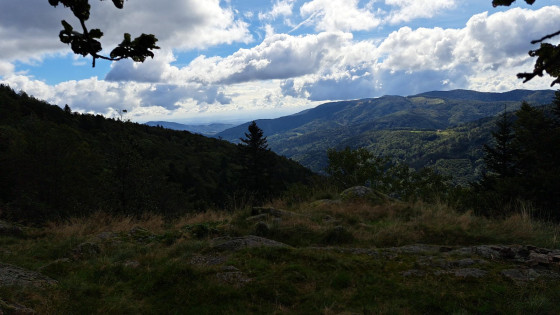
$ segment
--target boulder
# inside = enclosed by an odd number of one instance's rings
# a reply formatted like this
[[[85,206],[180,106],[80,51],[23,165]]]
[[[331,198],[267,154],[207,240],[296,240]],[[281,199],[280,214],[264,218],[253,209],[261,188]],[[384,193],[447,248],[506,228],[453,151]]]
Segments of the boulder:
[[[256,217],[260,216],[261,219],[263,214],[264,215],[268,215],[279,218],[284,217],[294,216],[298,216],[299,214],[289,211],[278,209],[271,207],[253,207],[251,213],[251,217]]]
[[[139,242],[143,242],[147,243],[152,241],[156,239],[156,235],[150,231],[144,228],[137,226],[136,226],[129,231],[128,235],[134,240]]]
[[[22,229],[18,227],[4,221],[0,221],[0,236],[13,236],[20,237],[24,234],[23,233]]]
[[[522,282],[533,281],[539,277],[539,273],[532,269],[507,269],[501,271],[501,274],[505,277],[516,282]]]
[[[232,238],[227,237],[225,238],[219,238],[214,240],[215,245],[211,248],[215,251],[235,251],[247,248],[258,247],[289,247],[288,245],[283,243],[261,237],[252,235],[247,236]]]
[[[15,303],[8,303],[0,299],[0,315],[5,313],[6,314],[18,314],[16,315],[37,314],[34,310],[22,305]]]
[[[364,199],[377,204],[381,204],[386,202],[390,200],[390,198],[383,194],[368,187],[362,186],[354,186],[343,191],[340,195],[342,200],[348,201]]]
[[[229,271],[225,272],[221,272],[216,274],[216,276],[219,280],[223,282],[231,285],[235,287],[239,287],[243,286],[252,280],[252,279],[242,272],[238,271]]]
[[[7,264],[0,263],[0,286],[10,286],[33,287],[46,287],[57,284],[57,281],[41,274],[37,272],[28,270],[15,266]]]

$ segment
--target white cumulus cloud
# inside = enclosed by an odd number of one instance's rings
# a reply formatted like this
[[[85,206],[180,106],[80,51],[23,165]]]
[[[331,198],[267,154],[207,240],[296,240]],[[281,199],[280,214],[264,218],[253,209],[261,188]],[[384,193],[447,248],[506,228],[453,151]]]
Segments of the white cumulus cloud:
[[[303,17],[308,19],[309,23],[314,22],[316,30],[323,31],[359,31],[370,30],[380,25],[381,21],[371,10],[371,6],[359,7],[358,0],[313,0],[304,4],[300,8],[300,13]]]
[[[418,18],[430,18],[442,11],[448,9],[453,9],[456,5],[456,0],[385,0],[385,4],[398,8],[390,12],[388,17],[384,19],[389,23],[394,24],[411,21]]]

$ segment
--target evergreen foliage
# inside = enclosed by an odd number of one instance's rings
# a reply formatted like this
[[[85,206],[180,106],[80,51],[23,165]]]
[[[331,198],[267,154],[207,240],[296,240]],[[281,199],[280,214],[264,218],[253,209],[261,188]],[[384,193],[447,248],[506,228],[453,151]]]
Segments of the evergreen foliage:
[[[264,135],[263,131],[257,125],[254,120],[248,127],[248,133],[245,133],[245,138],[240,138],[241,144],[240,144],[244,157],[243,171],[240,177],[244,183],[246,188],[250,191],[257,202],[261,202],[268,198],[272,192],[271,174],[275,165],[272,158],[272,154],[268,148],[267,139]]]
[[[560,129],[559,118],[557,109],[560,103],[560,93],[557,93],[554,102],[555,107],[536,108],[524,102],[519,110],[515,114],[516,121],[512,124],[505,114],[496,124],[497,131],[492,134],[495,142],[494,147],[486,146],[485,160],[488,171],[479,184],[475,185],[475,190],[479,196],[479,212],[490,215],[506,215],[513,211],[516,202],[529,202],[537,209],[534,215],[541,218],[559,220],[560,196],[558,192],[560,188]]]
[[[486,144],[484,146],[485,155],[484,160],[489,171],[496,176],[500,178],[507,178],[512,176],[516,173],[514,157],[514,149],[512,144],[514,139],[513,128],[513,122],[504,107],[504,111],[500,118],[496,123],[496,130],[491,132],[492,136],[495,141],[495,145],[493,147]]]
[[[112,213],[139,215],[145,212],[153,212],[171,216],[215,207],[233,209],[248,201],[245,184],[240,177],[242,171],[246,166],[245,153],[241,148],[225,141],[209,138],[183,131],[176,131],[118,120],[96,115],[72,113],[69,109],[51,105],[28,96],[23,92],[18,94],[7,86],[0,85],[0,216],[17,220],[37,221],[83,215],[96,211],[103,210]],[[267,151],[268,163],[276,167],[267,169],[270,179],[267,183],[267,196],[281,195],[291,184],[306,182],[313,176],[311,172],[294,162]]]

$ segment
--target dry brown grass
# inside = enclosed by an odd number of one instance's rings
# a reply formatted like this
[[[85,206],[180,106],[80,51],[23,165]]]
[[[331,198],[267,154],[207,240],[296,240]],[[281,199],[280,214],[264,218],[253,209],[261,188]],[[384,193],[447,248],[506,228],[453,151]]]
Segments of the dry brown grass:
[[[182,227],[186,225],[197,224],[208,222],[231,221],[232,215],[230,212],[210,210],[200,213],[188,214],[175,220],[173,223],[174,227],[178,228]]]
[[[287,215],[279,219],[269,216],[266,222],[271,228],[284,233],[311,233],[315,235],[321,235],[338,225],[342,225],[354,236],[357,246],[396,246],[415,243],[464,244],[485,243],[528,243],[556,248],[560,247],[560,225],[536,221],[530,217],[530,208],[523,206],[515,213],[503,219],[490,219],[474,215],[472,212],[458,212],[442,203],[437,204],[392,202],[381,205],[373,205],[365,201],[336,203],[303,203],[291,209],[297,215]],[[126,232],[137,226],[142,227],[159,234],[171,229],[177,230],[187,225],[202,224],[212,222],[223,222],[226,226],[222,232],[238,234],[254,233],[253,224],[244,222],[248,212],[239,212],[235,213],[210,210],[202,213],[189,214],[166,223],[163,217],[158,215],[145,215],[140,218],[110,215],[101,211],[84,218],[74,218],[62,223],[49,223],[46,230],[56,236],[63,237],[95,235],[104,232]],[[282,202],[268,204],[274,206],[282,204]]]
[[[97,212],[87,217],[71,218],[64,222],[51,222],[47,223],[47,231],[59,237],[84,236],[106,232],[114,232],[116,233],[129,231],[136,226],[140,226],[149,230],[155,233],[163,232],[165,229],[165,223],[164,219],[161,215],[151,214],[145,214],[141,217],[137,218],[130,216],[121,216],[105,213],[107,212]]]

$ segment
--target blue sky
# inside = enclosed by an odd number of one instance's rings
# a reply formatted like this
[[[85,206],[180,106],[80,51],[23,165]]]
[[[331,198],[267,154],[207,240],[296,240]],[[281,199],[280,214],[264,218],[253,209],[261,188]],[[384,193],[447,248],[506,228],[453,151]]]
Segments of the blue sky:
[[[550,78],[537,78],[525,84],[515,77],[516,72],[531,71],[534,61],[526,53],[534,47],[529,42],[557,30],[560,9],[558,0],[537,0],[532,7],[519,0],[510,7],[493,8],[490,0],[190,0],[158,1],[140,0],[126,1],[123,10],[118,10],[108,1],[91,0],[92,14],[88,24],[90,28],[100,28],[105,32],[102,42],[107,51],[120,41],[125,31],[135,36],[143,32],[155,34],[159,39],[156,57],[143,63],[98,61],[95,68],[91,68],[91,59],[73,55],[69,47],[57,41],[62,18],[75,25],[76,21],[67,8],[50,6],[47,0],[0,1],[0,38],[3,48],[0,52],[0,82],[54,104],[68,104],[73,110],[115,117],[125,108],[129,119],[135,121],[162,120],[193,123],[205,123],[215,121],[238,121],[287,115],[328,101],[396,95],[410,95],[431,90],[468,89],[483,91],[504,91],[521,88],[530,89],[549,89]]]

